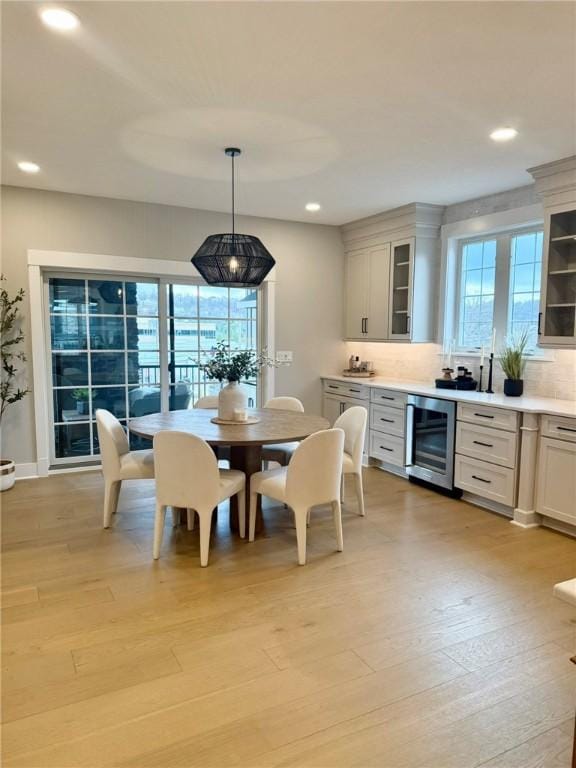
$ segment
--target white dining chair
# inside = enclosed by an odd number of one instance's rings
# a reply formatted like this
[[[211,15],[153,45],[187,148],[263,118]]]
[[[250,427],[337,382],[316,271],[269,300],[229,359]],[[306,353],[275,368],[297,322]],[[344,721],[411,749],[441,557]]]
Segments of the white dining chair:
[[[187,508],[191,528],[190,516],[197,512],[199,518],[200,538],[200,566],[208,566],[209,542],[213,510],[223,501],[237,495],[238,503],[239,530],[241,538],[245,538],[245,474],[239,470],[218,469],[217,461],[211,447],[202,439],[189,433],[174,431],[160,431],[154,438],[154,447],[156,478],[156,506],[153,551],[153,559],[159,559],[167,506]]]
[[[117,510],[119,496],[122,482],[126,480],[149,479],[154,477],[154,459],[152,450],[130,451],[128,438],[121,424],[113,414],[104,409],[97,409],[95,413],[105,487],[103,522],[103,528],[109,528],[112,516]]]
[[[342,429],[345,435],[342,471],[342,480],[341,497],[344,502],[345,475],[353,475],[359,512],[361,516],[365,516],[362,473],[362,461],[367,423],[367,410],[359,406],[354,406],[344,411],[334,423],[334,427]]]
[[[300,442],[294,442],[279,444],[272,444],[264,446],[262,450],[262,458],[268,468],[270,462],[274,461],[282,466],[286,466]],[[270,409],[285,410],[303,413],[304,407],[300,400],[294,397],[284,396],[278,396],[268,400],[264,406],[265,409]]]
[[[307,520],[308,512],[312,507],[322,504],[331,504],[336,532],[337,550],[343,551],[343,541],[340,496],[340,487],[342,468],[344,440],[344,432],[339,427],[315,433],[304,440],[297,447],[288,466],[252,474],[250,481],[250,498],[249,541],[254,541],[258,493],[288,505],[293,511],[295,519],[299,564],[304,565],[306,561]]]

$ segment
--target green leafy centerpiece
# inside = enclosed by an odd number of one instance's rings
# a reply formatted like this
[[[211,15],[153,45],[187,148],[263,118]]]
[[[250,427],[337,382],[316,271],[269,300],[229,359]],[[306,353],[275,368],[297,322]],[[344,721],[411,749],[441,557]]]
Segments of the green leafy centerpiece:
[[[255,378],[264,367],[276,367],[275,361],[267,355],[265,351],[258,353],[254,351],[232,351],[224,341],[219,341],[212,352],[211,358],[202,368],[207,378],[221,382],[228,381],[227,385],[220,390],[219,397],[218,419],[222,421],[246,421],[247,417],[246,413],[248,397],[240,382]]]
[[[523,377],[527,360],[525,352],[528,341],[528,335],[526,330],[517,340],[511,342],[502,349],[499,356],[499,362],[505,376],[504,387],[504,394],[508,396],[521,396],[523,393]]]

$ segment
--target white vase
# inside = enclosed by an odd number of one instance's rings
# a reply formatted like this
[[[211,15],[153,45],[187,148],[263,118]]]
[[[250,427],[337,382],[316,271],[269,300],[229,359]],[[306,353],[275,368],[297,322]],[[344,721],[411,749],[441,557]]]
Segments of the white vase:
[[[0,460],[0,492],[8,490],[14,486],[15,482],[15,463],[10,460]]]
[[[238,382],[230,382],[220,390],[218,398],[218,417],[223,420],[234,420],[234,409],[246,409],[248,399],[247,394]]]

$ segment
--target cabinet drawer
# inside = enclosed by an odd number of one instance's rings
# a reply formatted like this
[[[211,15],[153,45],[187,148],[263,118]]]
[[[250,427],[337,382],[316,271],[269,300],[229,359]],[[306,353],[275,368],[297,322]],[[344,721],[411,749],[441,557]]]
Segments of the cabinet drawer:
[[[402,438],[370,430],[370,445],[369,456],[394,465],[403,467],[405,464],[404,458],[405,454],[404,441]]]
[[[327,394],[341,395],[358,399],[369,399],[369,388],[365,386],[361,385],[350,384],[343,382],[332,380],[326,380],[324,383],[324,392]]]
[[[370,395],[371,402],[389,406],[395,408],[405,408],[407,400],[407,394],[402,392],[397,392],[390,390],[371,388]]]
[[[482,425],[513,432],[516,432],[518,427],[518,413],[515,411],[487,406],[464,403],[458,403],[458,420]]]
[[[576,442],[576,419],[546,415],[543,415],[541,419],[541,432],[542,436],[555,438],[571,442]]]
[[[495,501],[508,506],[514,506],[515,500],[515,475],[514,470],[456,454],[455,459],[455,487]]]
[[[464,422],[458,422],[456,434],[456,450],[459,454],[511,468],[516,467],[517,445],[517,434],[500,430]]]
[[[371,404],[370,409],[370,425],[371,429],[376,430],[400,437],[404,437],[405,433],[405,411],[397,408],[381,405]]]

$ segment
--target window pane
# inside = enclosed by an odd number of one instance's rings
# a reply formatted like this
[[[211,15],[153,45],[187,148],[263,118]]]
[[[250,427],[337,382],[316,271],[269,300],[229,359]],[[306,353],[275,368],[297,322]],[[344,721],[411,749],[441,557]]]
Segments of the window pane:
[[[52,364],[53,384],[56,386],[67,386],[71,387],[84,386],[88,386],[88,357],[87,353],[64,353],[52,353]]]
[[[495,268],[488,268],[482,270],[482,293],[484,296],[488,294],[494,294],[495,286]]]
[[[464,260],[463,267],[465,271],[468,271],[482,268],[482,242],[476,242],[465,245],[463,255]]]
[[[228,289],[209,286],[199,286],[199,313],[200,317],[211,317],[228,318]]]
[[[240,320],[230,320],[230,345],[231,349],[246,350],[250,348],[250,335],[251,327],[249,322]]]
[[[124,317],[91,317],[89,322],[90,332],[90,345],[92,350],[102,350],[125,349],[124,322]]]
[[[465,272],[465,296],[480,295],[482,291],[482,270],[475,270],[477,269]]]
[[[483,246],[483,257],[482,264],[483,268],[494,268],[496,264],[496,240],[490,240],[488,241],[484,241]]]
[[[90,455],[91,450],[90,441],[90,427],[89,423],[81,424],[76,424],[72,423],[70,424],[55,426],[54,430],[55,444],[55,454],[56,458]]]
[[[127,349],[138,349],[144,351],[159,350],[158,320],[156,318],[144,317],[129,317],[126,319],[127,341]]]
[[[122,352],[93,352],[91,355],[91,375],[93,384],[123,384],[126,382],[125,359],[125,354]]]
[[[190,285],[174,285],[168,286],[168,314],[175,317],[198,317],[198,286]]]
[[[513,238],[513,245],[512,249],[513,255],[513,263],[516,264],[533,263],[535,259],[536,238],[534,233],[521,235]]]
[[[55,315],[51,317],[51,344],[53,350],[80,350],[85,349],[87,345],[86,324],[86,318],[78,315]]]
[[[128,379],[128,383],[133,384],[149,385],[160,384],[160,358],[158,353],[150,352],[129,352],[127,355]]]
[[[230,317],[237,318],[250,319],[256,315],[257,297],[257,291],[253,289],[231,288],[230,291]]]
[[[458,308],[459,325],[458,334],[458,345],[472,348],[487,345],[491,340],[494,312],[495,276],[496,250],[497,242],[494,238],[465,244],[462,248],[462,259],[460,279],[460,304]]]
[[[534,286],[534,262],[530,263],[523,263],[515,265],[513,269],[513,293],[532,291]]]
[[[159,386],[149,386],[143,385],[129,390],[129,416],[133,418],[161,411],[161,392]]]
[[[193,389],[191,385],[185,382],[179,382],[176,384],[169,387],[169,410],[182,410],[187,409],[193,405],[192,399]]]
[[[51,278],[49,283],[50,313],[75,314],[82,314],[86,312],[86,298],[85,281],[76,279]]]
[[[158,285],[155,283],[149,283],[125,282],[126,312],[127,315],[135,315],[158,316]]]
[[[122,282],[107,280],[92,280],[88,282],[88,292],[89,312],[92,314],[103,314],[114,315],[123,314],[124,308],[124,291]]]
[[[517,341],[525,332],[528,336],[528,344],[527,349],[534,350],[537,344],[537,333],[541,271],[542,247],[542,231],[525,233],[511,238],[511,265],[507,336],[509,341]]]
[[[89,390],[86,386],[85,388],[67,389],[53,389],[54,422],[64,422],[68,423],[78,421],[85,421],[89,420]]]
[[[100,408],[105,409],[114,414],[117,418],[122,419],[126,417],[126,389],[123,387],[103,387],[92,389],[92,413],[95,414],[96,410]]]
[[[212,350],[217,342],[222,341],[229,345],[229,333],[227,320],[200,320],[200,346],[201,350]]]

